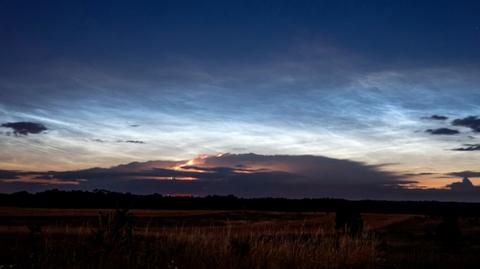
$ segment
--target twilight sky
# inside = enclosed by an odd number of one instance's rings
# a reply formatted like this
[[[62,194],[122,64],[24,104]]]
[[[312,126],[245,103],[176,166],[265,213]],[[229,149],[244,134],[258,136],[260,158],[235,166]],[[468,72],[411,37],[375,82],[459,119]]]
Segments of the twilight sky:
[[[204,153],[213,157],[220,153],[231,153],[241,159],[221,164],[225,167],[245,166],[243,156],[247,156],[249,169],[289,172],[284,163],[317,163],[315,167],[324,167],[326,160],[336,160],[354,169],[367,169],[367,173],[377,173],[386,185],[402,180],[411,188],[443,188],[467,175],[474,184],[480,183],[480,2],[476,1],[121,1],[0,1],[0,191],[31,189],[37,182],[24,171],[70,171],[152,160],[171,160],[183,163]],[[341,165],[328,178],[343,187],[342,178],[350,176]],[[68,179],[49,174],[40,176],[42,185]],[[296,173],[312,177],[306,171],[322,175],[326,169],[307,170]],[[173,161],[171,166],[153,167],[178,170]],[[78,184],[95,179],[76,178]],[[136,190],[135,183],[121,190]],[[110,183],[102,187],[113,187],[117,183]]]

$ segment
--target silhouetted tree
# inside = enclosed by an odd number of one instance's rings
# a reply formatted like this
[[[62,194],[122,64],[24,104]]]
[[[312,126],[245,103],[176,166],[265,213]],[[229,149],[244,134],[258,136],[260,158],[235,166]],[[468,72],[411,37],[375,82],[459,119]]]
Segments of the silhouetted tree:
[[[106,214],[100,213],[98,227],[94,235],[96,241],[102,244],[107,251],[111,251],[115,249],[120,249],[128,247],[132,243],[133,235],[134,223],[135,219],[128,209],[117,209],[110,213]]]
[[[354,236],[362,232],[363,228],[363,220],[359,211],[352,205],[348,205],[341,206],[336,212],[335,225],[337,230],[340,230],[344,232],[347,232],[353,236]]]

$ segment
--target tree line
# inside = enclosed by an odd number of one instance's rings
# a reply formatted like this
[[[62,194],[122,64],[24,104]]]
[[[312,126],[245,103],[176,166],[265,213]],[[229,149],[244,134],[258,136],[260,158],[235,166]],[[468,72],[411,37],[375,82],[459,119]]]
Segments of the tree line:
[[[226,196],[184,197],[167,196],[159,194],[141,195],[129,193],[110,192],[105,190],[83,191],[65,191],[55,189],[37,193],[21,192],[7,194],[0,194],[0,206],[23,207],[62,208],[127,208],[152,209],[193,210],[197,209],[210,210],[248,210],[271,211],[308,212],[336,212],[346,207],[362,213],[402,213],[443,216],[447,212],[455,213],[455,215],[468,216],[480,216],[480,203],[445,202],[431,201],[396,201],[362,200],[355,201],[342,199],[328,198],[312,198],[298,199],[276,198],[242,198],[231,195]]]

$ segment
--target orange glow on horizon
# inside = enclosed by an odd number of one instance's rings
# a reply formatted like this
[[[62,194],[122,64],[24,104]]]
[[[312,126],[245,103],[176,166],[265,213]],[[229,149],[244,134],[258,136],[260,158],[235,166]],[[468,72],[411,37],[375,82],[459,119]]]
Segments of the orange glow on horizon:
[[[418,181],[418,183],[411,183],[403,185],[404,187],[414,189],[448,189],[447,185],[457,182],[461,182],[462,178],[456,177],[440,177],[436,175],[427,175],[423,176],[414,176],[407,179],[409,180]],[[480,178],[469,178],[473,185],[480,186]]]

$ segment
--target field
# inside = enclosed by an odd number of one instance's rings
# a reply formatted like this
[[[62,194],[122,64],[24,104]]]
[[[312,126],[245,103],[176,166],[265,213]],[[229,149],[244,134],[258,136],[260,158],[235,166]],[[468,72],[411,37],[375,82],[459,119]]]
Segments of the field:
[[[306,268],[477,268],[480,261],[480,223],[478,218],[463,218],[452,220],[443,218],[409,214],[361,214],[364,229],[356,233],[336,227],[336,214],[317,212],[278,212],[227,210],[135,210],[87,209],[51,209],[2,207],[0,211],[0,268]]]

